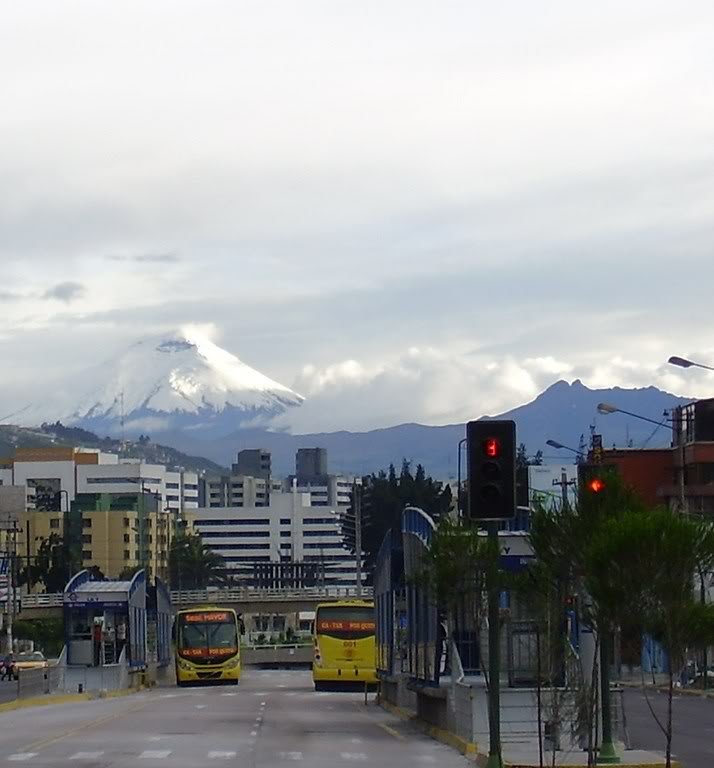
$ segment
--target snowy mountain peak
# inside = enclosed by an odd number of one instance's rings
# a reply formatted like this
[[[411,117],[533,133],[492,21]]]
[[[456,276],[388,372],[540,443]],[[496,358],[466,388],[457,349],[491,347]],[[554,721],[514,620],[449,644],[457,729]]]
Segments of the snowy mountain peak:
[[[301,396],[244,363],[237,357],[219,346],[198,330],[189,327],[175,333],[144,339],[133,344],[126,352],[87,373],[82,379],[93,384],[77,401],[41,419],[80,425],[101,432],[117,433],[123,420],[126,432],[159,431],[188,428],[212,433],[227,432],[248,424],[259,424],[304,401]]]

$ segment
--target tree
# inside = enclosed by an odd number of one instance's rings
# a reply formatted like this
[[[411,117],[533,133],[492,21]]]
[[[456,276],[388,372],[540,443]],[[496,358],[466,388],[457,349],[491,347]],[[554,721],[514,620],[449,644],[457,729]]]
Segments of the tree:
[[[46,592],[62,592],[66,585],[70,572],[70,566],[69,551],[61,536],[56,533],[52,533],[46,538],[41,538],[35,557],[20,572],[19,584],[27,584],[30,589],[40,582],[43,586]]]
[[[675,672],[684,666],[688,648],[714,643],[714,607],[701,603],[695,598],[694,575],[714,568],[714,527],[711,523],[686,518],[665,508],[628,511],[618,518],[607,520],[589,545],[589,569],[609,571],[611,577],[594,582],[594,587],[605,592],[596,597],[602,602],[619,603],[622,607],[619,621],[633,623],[659,640],[668,654],[668,698],[666,723],[662,722],[649,707],[666,739],[666,765],[670,767],[673,732],[672,707]]]
[[[224,586],[228,581],[223,558],[215,552],[205,549],[200,535],[190,534],[183,534],[174,539],[171,545],[169,553],[169,579],[171,587],[175,589],[204,589],[208,586]]]
[[[141,570],[141,566],[125,566],[118,575],[118,580],[127,581],[131,581],[137,572]]]
[[[398,477],[394,466],[390,465],[387,472],[382,472],[363,478],[363,486],[366,490],[368,500],[363,499],[369,509],[363,520],[363,547],[366,557],[365,563],[368,573],[372,569],[378,550],[387,531],[393,528],[399,530],[401,526],[401,514],[406,506],[417,506],[437,520],[450,510],[452,501],[450,488],[428,476],[423,466],[418,465],[413,476],[408,461],[404,460]]]
[[[615,472],[602,470],[603,486],[596,492],[590,492],[586,487],[581,490],[577,507],[569,505],[542,507],[535,510],[531,519],[530,539],[538,567],[542,569],[553,588],[557,605],[562,605],[565,593],[576,593],[582,596],[583,619],[596,630],[599,642],[601,703],[603,718],[603,741],[601,757],[614,756],[614,745],[612,741],[610,710],[610,656],[613,634],[620,625],[629,621],[627,606],[623,596],[629,582],[613,569],[596,563],[593,548],[600,540],[607,525],[627,513],[646,513],[646,507],[637,494],[624,484]],[[592,749],[589,748],[589,761],[592,761]]]

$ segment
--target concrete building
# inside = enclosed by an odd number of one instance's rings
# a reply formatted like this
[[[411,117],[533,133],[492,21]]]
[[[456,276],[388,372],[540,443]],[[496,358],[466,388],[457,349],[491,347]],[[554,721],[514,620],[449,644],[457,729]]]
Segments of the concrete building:
[[[246,449],[240,451],[237,456],[237,462],[232,465],[232,475],[247,476],[258,478],[269,481],[271,478],[272,465],[270,452],[263,449]]]
[[[296,454],[296,476],[299,486],[312,483],[316,484],[322,482],[328,473],[327,450],[324,448],[300,448]]]
[[[198,475],[194,472],[168,470],[164,465],[146,464],[136,459],[127,459],[93,450],[63,448],[18,449],[13,459],[3,462],[1,479],[4,487],[9,482],[24,490],[25,504],[17,522],[22,531],[17,537],[16,553],[23,558],[34,557],[42,541],[55,534],[70,544],[74,570],[96,565],[108,578],[116,577],[126,567],[145,567],[149,575],[166,576],[169,541],[180,526],[191,526],[193,513],[198,506]]]
[[[282,484],[279,480],[269,479],[245,475],[210,475],[199,479],[199,502],[201,507],[210,507],[214,508],[225,507],[265,507],[269,505],[271,493],[282,491]]]
[[[237,507],[209,507],[196,510],[194,529],[201,534],[205,545],[223,557],[229,574],[242,582],[253,583],[261,569],[268,564],[288,564],[295,569],[302,568],[304,573],[310,575],[309,565],[315,566],[311,577],[324,585],[354,585],[356,571],[354,557],[344,546],[337,509],[313,506],[309,493],[272,493],[269,506]]]

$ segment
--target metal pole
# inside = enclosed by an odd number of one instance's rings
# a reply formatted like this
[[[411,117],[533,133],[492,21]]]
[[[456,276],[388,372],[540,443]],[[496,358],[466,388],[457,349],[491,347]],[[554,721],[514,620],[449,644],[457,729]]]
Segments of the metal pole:
[[[492,556],[494,560],[490,567],[488,590],[488,632],[489,666],[488,696],[489,710],[489,756],[486,764],[487,768],[502,768],[500,729],[500,617],[499,604],[500,592],[497,574],[499,550],[498,533],[498,522],[488,522],[488,538]]]
[[[597,760],[597,764],[617,764],[621,762],[616,752],[612,734],[612,718],[610,684],[610,650],[612,643],[612,633],[605,629],[601,634],[600,645],[600,666],[602,729],[602,745]]]
[[[457,476],[457,511],[460,518],[462,512],[461,505],[461,486],[462,482],[461,475],[461,462],[463,445],[467,442],[467,438],[463,438],[458,444]]]
[[[355,536],[356,594],[357,598],[362,598],[362,539],[361,516],[361,487],[354,483],[354,490],[355,529]]]

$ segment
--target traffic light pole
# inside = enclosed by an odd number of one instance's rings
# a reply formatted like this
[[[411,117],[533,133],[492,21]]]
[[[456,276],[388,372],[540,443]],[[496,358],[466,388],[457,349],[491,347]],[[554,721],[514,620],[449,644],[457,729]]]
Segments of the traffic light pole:
[[[499,607],[500,591],[498,579],[498,559],[499,553],[498,530],[499,522],[487,522],[489,546],[493,560],[490,566],[488,589],[488,637],[489,659],[488,699],[489,707],[489,754],[485,768],[502,768],[500,728],[500,614]]]

